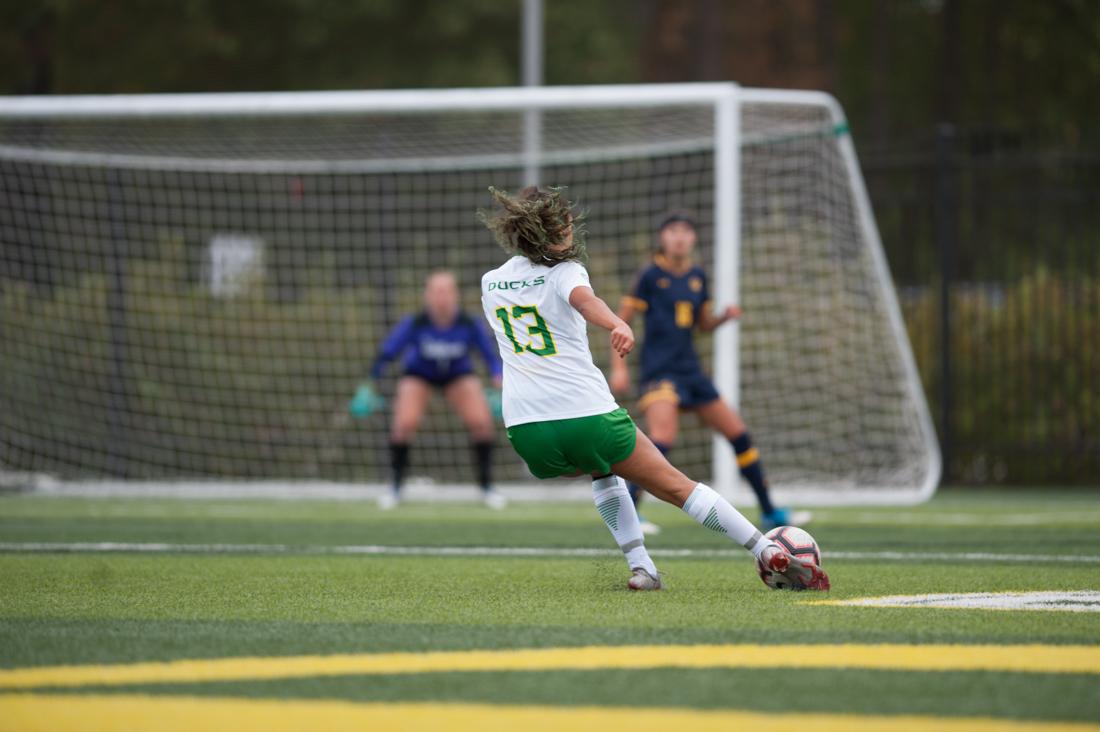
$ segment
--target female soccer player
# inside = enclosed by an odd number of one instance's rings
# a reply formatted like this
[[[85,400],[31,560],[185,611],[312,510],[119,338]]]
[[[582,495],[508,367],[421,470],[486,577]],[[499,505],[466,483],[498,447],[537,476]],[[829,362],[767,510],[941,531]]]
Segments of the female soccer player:
[[[769,540],[713,489],[690,479],[673,467],[616,403],[600,370],[594,365],[587,338],[586,321],[610,332],[612,350],[625,357],[635,345],[631,328],[594,294],[585,268],[579,262],[584,253],[583,232],[561,190],[528,187],[515,197],[490,188],[500,210],[481,216],[504,249],[515,256],[483,276],[481,285],[484,314],[494,331],[504,365],[503,416],[510,442],[537,478],[591,474],[596,507],[623,552],[632,574],[627,585],[632,590],[655,590],[661,587],[660,575],[645,548],[640,524],[623,479],[638,483],[654,495],[681,508],[699,523],[747,548],[771,570],[787,576],[797,587],[828,590],[828,577],[818,568],[790,555]]]
[[[658,229],[659,250],[652,263],[637,278],[631,295],[624,297],[618,315],[629,324],[637,311],[645,314],[645,335],[641,357],[641,394],[639,405],[644,415],[647,433],[658,450],[667,455],[676,441],[680,410],[693,410],[707,426],[723,435],[733,447],[741,474],[751,486],[761,508],[761,523],[766,531],[777,526],[808,523],[812,515],[804,511],[795,512],[773,506],[759,456],[741,416],[723,400],[704,371],[693,344],[693,328],[708,332],[741,315],[740,307],[730,305],[717,314],[711,312],[706,275],[701,268],[692,264],[691,257],[697,238],[695,223],[686,213],[673,212],[664,219]],[[624,394],[630,389],[630,375],[624,360],[613,355],[611,385],[613,393]],[[631,496],[637,506],[641,494],[636,485],[630,485]],[[660,528],[643,520],[643,530],[655,534]]]
[[[387,336],[370,372],[372,381],[380,378],[389,362],[404,354],[404,373],[397,383],[390,434],[392,492],[383,495],[379,502],[380,508],[391,509],[399,503],[405,471],[408,465],[409,447],[435,389],[442,390],[451,407],[457,412],[471,435],[476,458],[478,479],[486,505],[497,510],[507,505],[505,498],[491,487],[491,456],[495,430],[489,407],[479,379],[473,372],[470,356],[471,349],[477,349],[487,365],[496,388],[500,388],[501,362],[482,326],[460,310],[458,285],[455,276],[450,271],[437,271],[427,278],[424,294],[425,310],[419,314],[406,316]],[[353,415],[361,417],[368,415],[380,401],[369,382],[360,387],[350,406]]]

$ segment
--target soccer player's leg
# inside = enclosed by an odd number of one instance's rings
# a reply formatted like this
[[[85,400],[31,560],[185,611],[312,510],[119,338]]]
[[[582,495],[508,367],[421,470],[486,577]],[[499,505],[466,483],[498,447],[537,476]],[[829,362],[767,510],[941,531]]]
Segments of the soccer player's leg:
[[[644,544],[644,536],[638,515],[633,506],[624,480],[612,473],[592,475],[593,500],[598,512],[624,555],[632,574],[627,587],[633,590],[656,590],[661,588],[660,575]]]
[[[611,473],[611,465],[629,455],[635,448],[637,428],[625,409],[619,408],[610,413],[549,423],[569,464],[592,475],[593,500],[598,512],[621,550],[631,572],[627,585],[628,589],[640,591],[661,589],[660,575],[644,544],[644,536],[639,518],[630,499],[625,480]]]
[[[557,419],[508,428],[508,438],[533,474],[540,478],[567,477],[586,472],[592,476],[592,499],[598,512],[623,554],[631,573],[627,588],[633,590],[661,590],[661,577],[647,550],[639,522],[624,481],[610,472],[613,463],[626,457],[634,450],[637,427],[624,408],[605,414],[569,419]]]
[[[805,525],[813,516],[807,511],[797,511],[775,506],[772,501],[759,451],[753,444],[745,423],[739,414],[720,398],[710,381],[704,375],[695,387],[697,403],[691,406],[707,426],[723,435],[734,449],[740,473],[749,484],[760,506],[762,527],[766,530],[783,525]]]
[[[637,483],[655,496],[681,508],[703,526],[725,536],[748,550],[758,559],[773,571],[784,575],[803,588],[825,590],[829,589],[829,577],[819,568],[801,561],[785,552],[776,544],[768,539],[735,508],[709,486],[693,481],[669,463],[646,436],[638,431],[635,449],[629,457],[613,466],[614,473]]]
[[[423,417],[432,394],[432,385],[424,379],[414,376],[407,375],[399,378],[394,399],[390,436],[391,470],[391,491],[379,498],[379,507],[385,509],[393,508],[400,500],[400,494],[409,460],[409,447]]]
[[[643,387],[643,393],[639,400],[639,407],[642,411],[645,425],[645,431],[657,448],[667,457],[678,437],[680,392],[674,379],[660,379],[647,382]],[[644,490],[632,482],[629,486],[630,496],[637,511]],[[660,527],[644,518],[639,511],[639,517],[645,534],[656,534],[660,532]]]
[[[659,574],[645,548],[643,535],[624,482],[610,473],[610,460],[601,453],[609,453],[615,461],[633,450],[635,426],[625,410],[619,409],[609,415],[523,424],[507,429],[508,439],[535,477],[544,478],[573,476],[587,473],[593,476],[593,497],[597,510],[623,552],[633,577],[627,582],[630,589],[649,590],[661,588]]]
[[[495,431],[492,417],[479,379],[473,373],[456,378],[445,386],[444,393],[452,409],[459,415],[471,437],[477,469],[477,479],[483,493],[483,499],[489,508],[500,509],[505,508],[507,502],[503,495],[493,489],[491,483],[491,462]]]

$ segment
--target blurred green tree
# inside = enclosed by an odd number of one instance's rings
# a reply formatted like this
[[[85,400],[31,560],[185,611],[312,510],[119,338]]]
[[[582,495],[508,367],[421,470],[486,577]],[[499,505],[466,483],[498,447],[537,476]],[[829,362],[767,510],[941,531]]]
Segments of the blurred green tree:
[[[732,79],[753,86],[823,88],[839,96],[861,137],[880,140],[947,120],[960,124],[1055,128],[1072,140],[1087,134],[1100,108],[1100,4],[1092,0],[824,0],[637,0],[555,0],[546,3],[546,81],[551,84]],[[34,4],[0,3],[0,91],[11,93],[89,93],[454,87],[508,85],[518,83],[520,3],[490,0],[181,0],[172,4],[143,0],[45,0]]]

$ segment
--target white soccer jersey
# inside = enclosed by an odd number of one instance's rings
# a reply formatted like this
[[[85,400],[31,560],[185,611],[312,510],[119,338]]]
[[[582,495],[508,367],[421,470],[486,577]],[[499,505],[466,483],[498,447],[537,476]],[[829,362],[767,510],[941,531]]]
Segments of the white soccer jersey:
[[[533,422],[582,417],[608,413],[618,408],[602,372],[595,366],[589,347],[585,320],[568,302],[569,295],[577,286],[590,286],[588,272],[577,262],[564,262],[552,267],[534,264],[524,257],[517,256],[483,276],[481,286],[484,313],[495,335],[504,366],[503,385],[503,416],[506,427]]]

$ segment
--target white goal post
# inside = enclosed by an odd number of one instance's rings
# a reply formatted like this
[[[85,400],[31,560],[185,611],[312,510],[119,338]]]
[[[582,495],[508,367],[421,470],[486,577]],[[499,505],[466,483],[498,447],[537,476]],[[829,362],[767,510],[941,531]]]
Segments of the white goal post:
[[[941,474],[938,445],[846,121],[836,99],[819,92],[750,89],[727,83],[692,84],[346,92],[0,97],[0,449],[0,473],[86,486],[198,487],[210,494],[235,483],[305,496],[386,482],[386,417],[354,422],[342,407],[396,318],[417,309],[423,276],[439,266],[457,271],[468,312],[478,315],[476,277],[502,258],[473,214],[489,204],[486,186],[517,189],[535,157],[545,185],[566,185],[590,216],[590,269],[596,291],[614,305],[653,251],[655,222],[669,209],[689,208],[698,216],[701,257],[716,305],[742,304],[744,319],[697,340],[720,390],[746,417],[780,502],[913,504],[932,496]],[[436,404],[414,445],[411,473],[439,486],[467,483],[467,444],[455,416]],[[747,503],[730,446],[686,421],[672,462]],[[498,436],[497,474],[516,497],[533,482]],[[538,148],[523,136],[523,116],[534,109],[542,116]],[[596,360],[606,368],[607,345],[593,337]]]

